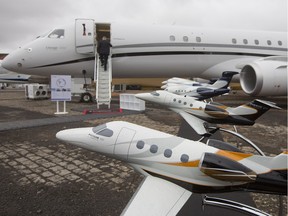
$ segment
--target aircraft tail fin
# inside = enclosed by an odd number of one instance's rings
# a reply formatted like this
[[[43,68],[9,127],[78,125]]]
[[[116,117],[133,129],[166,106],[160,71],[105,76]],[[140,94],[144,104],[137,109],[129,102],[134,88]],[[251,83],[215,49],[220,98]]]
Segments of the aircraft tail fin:
[[[217,88],[227,88],[229,85],[234,75],[238,74],[238,72],[230,71],[225,71],[221,74],[223,75],[212,85],[212,87]]]
[[[281,108],[275,105],[277,104],[269,101],[262,100],[256,99],[252,101],[246,104],[245,104],[232,109],[233,113],[243,117],[249,120],[254,121],[270,109],[270,108],[281,109]]]

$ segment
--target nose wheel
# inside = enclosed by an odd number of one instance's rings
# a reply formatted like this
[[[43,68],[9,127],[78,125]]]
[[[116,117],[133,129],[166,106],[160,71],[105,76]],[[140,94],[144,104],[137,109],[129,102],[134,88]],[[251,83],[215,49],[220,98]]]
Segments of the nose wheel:
[[[83,102],[87,103],[92,102],[92,95],[90,93],[86,92],[81,94],[81,98],[80,101]]]

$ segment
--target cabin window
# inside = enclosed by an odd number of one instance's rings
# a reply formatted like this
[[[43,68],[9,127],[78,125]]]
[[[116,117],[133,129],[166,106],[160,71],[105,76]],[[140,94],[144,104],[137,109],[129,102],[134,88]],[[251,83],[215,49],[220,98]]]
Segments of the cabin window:
[[[238,43],[237,42],[237,41],[234,37],[232,40],[233,45],[234,44]]]
[[[144,141],[141,140],[137,142],[136,147],[139,149],[143,149],[145,144]]]
[[[269,40],[267,40],[267,44],[270,45],[273,43]]]
[[[181,159],[180,157],[181,162],[185,163],[189,161],[189,156],[186,154],[182,154]]]
[[[184,102],[184,105],[187,105],[187,102]]]
[[[247,39],[243,39],[243,43],[246,44],[248,44],[248,40]]]
[[[151,144],[150,151],[152,153],[157,153],[158,149],[158,146],[154,144],[152,146]]]
[[[278,45],[281,46],[282,46],[282,41],[278,41]]]
[[[254,41],[256,45],[259,45],[259,40],[255,39]]]
[[[175,36],[173,35],[170,36],[170,41],[175,41]]]
[[[176,99],[174,97],[173,102],[176,102]]]
[[[172,155],[172,150],[171,149],[167,149],[164,151],[164,155],[166,158],[170,158]]]
[[[55,30],[51,32],[48,36],[50,38],[62,38],[60,39],[64,38],[64,29],[55,29]]]
[[[183,36],[183,40],[184,42],[188,42],[189,39],[188,36]]]
[[[196,37],[196,42],[200,43],[201,41],[201,37]]]
[[[178,103],[181,103],[183,101],[179,100],[178,99]]]
[[[193,107],[193,104],[190,104],[190,107]]]

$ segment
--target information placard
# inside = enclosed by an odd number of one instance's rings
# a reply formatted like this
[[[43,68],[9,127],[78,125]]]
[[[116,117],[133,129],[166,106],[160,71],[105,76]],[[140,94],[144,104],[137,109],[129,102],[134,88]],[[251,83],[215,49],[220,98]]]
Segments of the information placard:
[[[51,100],[54,101],[71,101],[71,76],[67,75],[51,75]]]

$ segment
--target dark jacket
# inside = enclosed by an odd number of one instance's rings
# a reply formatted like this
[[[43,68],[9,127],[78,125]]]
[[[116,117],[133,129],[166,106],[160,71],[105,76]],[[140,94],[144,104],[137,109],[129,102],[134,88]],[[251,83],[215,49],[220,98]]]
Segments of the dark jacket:
[[[112,46],[108,40],[102,40],[98,42],[98,47],[97,49],[99,54],[105,54],[109,55],[110,53],[110,47],[112,47]]]

